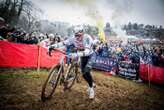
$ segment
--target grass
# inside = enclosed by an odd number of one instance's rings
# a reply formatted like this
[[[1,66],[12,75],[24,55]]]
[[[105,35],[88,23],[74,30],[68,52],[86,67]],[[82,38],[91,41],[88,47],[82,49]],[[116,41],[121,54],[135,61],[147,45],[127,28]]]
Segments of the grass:
[[[38,78],[38,76],[31,74],[0,74],[0,78],[2,79],[7,78]]]

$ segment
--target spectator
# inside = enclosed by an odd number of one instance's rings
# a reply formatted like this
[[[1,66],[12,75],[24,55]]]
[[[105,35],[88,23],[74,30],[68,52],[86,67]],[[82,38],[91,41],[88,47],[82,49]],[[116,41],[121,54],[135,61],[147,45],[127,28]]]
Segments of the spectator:
[[[54,33],[53,35],[52,33],[47,36],[50,37],[40,42],[40,45],[45,48],[46,48],[50,45],[55,43],[55,38]]]
[[[57,43],[61,42],[61,37],[58,35],[56,35],[55,39],[55,43]]]

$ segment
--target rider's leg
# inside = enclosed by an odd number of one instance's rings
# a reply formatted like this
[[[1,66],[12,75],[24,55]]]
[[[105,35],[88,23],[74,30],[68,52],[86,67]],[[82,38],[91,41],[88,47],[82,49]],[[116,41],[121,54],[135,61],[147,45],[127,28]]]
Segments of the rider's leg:
[[[90,68],[86,67],[85,70],[85,74],[84,72],[83,77],[86,77],[89,87],[93,87],[93,79],[90,72],[91,71]]]
[[[86,63],[83,73],[84,71],[83,76],[85,80],[86,80],[89,86],[88,91],[90,100],[91,99],[93,99],[95,95],[94,90],[93,84],[93,80],[91,74],[91,67],[88,65],[89,61],[87,61],[87,65]]]
[[[84,57],[82,57],[81,60],[81,69],[83,76],[83,77],[86,81],[88,83],[89,87],[93,87],[93,80],[90,72],[91,70],[91,68],[87,67],[87,63],[88,63],[90,57],[88,56]]]

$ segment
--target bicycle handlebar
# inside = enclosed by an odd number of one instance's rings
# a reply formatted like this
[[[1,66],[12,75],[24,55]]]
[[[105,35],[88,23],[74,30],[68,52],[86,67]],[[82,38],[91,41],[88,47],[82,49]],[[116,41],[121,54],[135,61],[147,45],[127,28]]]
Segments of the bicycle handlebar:
[[[48,55],[51,56],[53,55],[51,55],[52,51],[56,51],[55,50],[60,52],[64,54],[65,54],[65,52],[59,49],[55,48],[53,49],[48,51]]]
[[[65,54],[65,51],[64,51],[60,49],[55,48],[54,50],[58,51],[64,54]]]
[[[55,49],[52,50],[54,51],[58,51],[64,54],[63,56],[70,58],[72,58],[70,56],[65,54],[65,51],[64,51],[60,49],[55,48]],[[51,54],[52,51],[50,51],[48,52],[49,56],[53,56]]]

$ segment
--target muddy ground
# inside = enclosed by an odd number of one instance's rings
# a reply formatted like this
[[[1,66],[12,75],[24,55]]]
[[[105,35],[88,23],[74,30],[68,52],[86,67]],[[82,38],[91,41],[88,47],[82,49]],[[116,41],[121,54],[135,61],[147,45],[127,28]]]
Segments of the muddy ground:
[[[129,80],[111,76],[107,76],[100,72],[93,72],[93,76],[97,86],[96,86],[95,90],[96,92],[96,96],[94,100],[90,100],[88,99],[86,82],[80,77],[80,83],[75,83],[75,84],[70,91],[63,92],[61,87],[58,87],[57,90],[52,99],[47,101],[43,103],[40,98],[41,90],[43,84],[47,75],[47,70],[41,70],[40,74],[37,74],[36,70],[26,69],[0,69],[0,110],[164,110],[164,88],[154,85],[149,86],[145,83],[137,83]]]

